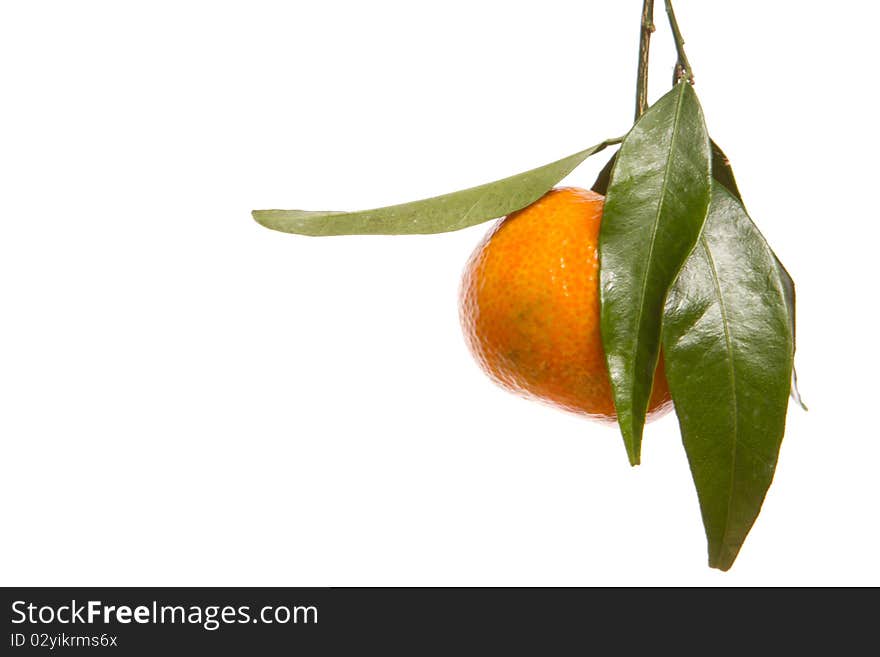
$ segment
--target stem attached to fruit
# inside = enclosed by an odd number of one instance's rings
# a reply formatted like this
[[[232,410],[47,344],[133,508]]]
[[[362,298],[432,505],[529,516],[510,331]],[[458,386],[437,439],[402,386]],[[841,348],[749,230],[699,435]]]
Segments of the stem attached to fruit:
[[[692,69],[684,49],[684,41],[673,9],[671,0],[665,0],[665,5],[670,25],[675,41],[678,59],[675,69],[673,84],[677,84],[680,80],[685,79],[691,84],[694,84],[694,77]]]
[[[648,107],[648,77],[650,40],[655,28],[653,21],[654,0],[644,0],[642,11],[637,82],[635,120],[639,119]]]

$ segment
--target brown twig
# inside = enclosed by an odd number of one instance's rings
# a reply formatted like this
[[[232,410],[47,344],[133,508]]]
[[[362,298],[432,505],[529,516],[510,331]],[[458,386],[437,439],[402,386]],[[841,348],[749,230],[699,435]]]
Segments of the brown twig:
[[[642,9],[640,39],[637,81],[635,118],[636,122],[640,118],[647,108],[648,104],[648,77],[650,40],[655,28],[653,21],[654,0],[644,0]]]

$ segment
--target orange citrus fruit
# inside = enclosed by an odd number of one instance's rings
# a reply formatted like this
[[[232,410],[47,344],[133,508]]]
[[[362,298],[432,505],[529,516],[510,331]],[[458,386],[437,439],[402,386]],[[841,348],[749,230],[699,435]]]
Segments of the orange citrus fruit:
[[[555,188],[537,201],[500,221],[479,245],[466,266],[461,293],[461,317],[466,339],[475,358],[492,379],[510,390],[592,418],[611,420],[616,418],[612,392],[600,332],[598,238],[605,197],[579,188]],[[648,417],[656,417],[670,408],[671,402],[661,356],[655,375]]]

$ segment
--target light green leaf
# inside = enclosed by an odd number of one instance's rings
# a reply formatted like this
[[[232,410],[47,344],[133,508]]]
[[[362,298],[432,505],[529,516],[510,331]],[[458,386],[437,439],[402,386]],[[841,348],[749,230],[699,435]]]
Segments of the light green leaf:
[[[254,219],[265,227],[283,232],[314,236],[365,234],[399,235],[408,234],[432,234],[458,230],[509,214],[534,202],[570,173],[587,158],[619,140],[612,139],[557,161],[535,169],[493,182],[441,196],[393,206],[356,212],[285,210],[256,210],[252,212]]]

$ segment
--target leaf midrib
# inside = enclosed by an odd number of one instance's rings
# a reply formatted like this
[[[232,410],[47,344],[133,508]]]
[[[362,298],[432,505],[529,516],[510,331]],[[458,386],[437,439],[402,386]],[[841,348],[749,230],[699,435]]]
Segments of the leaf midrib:
[[[667,182],[671,169],[672,161],[678,134],[678,125],[684,98],[685,88],[682,86],[674,115],[673,132],[670,143],[669,154],[663,176],[661,197],[657,207],[649,248],[647,262],[642,282],[639,307],[636,326],[638,332],[641,333],[641,325],[644,309],[650,265],[653,255],[660,218],[664,206],[667,193]],[[635,440],[634,414],[630,412],[630,422],[631,440]],[[638,352],[638,339],[634,343],[631,361],[635,365]],[[635,386],[637,379],[632,376],[633,386],[630,397],[633,398],[635,393]]]
[[[727,504],[721,540],[715,562],[720,561],[724,547],[727,543],[736,484],[735,474],[738,449],[738,410],[736,378],[732,340],[729,329],[728,313],[722,292],[715,262],[705,236],[701,234],[699,239],[709,265],[713,283],[718,300],[728,357],[728,367],[732,398],[732,403],[728,406],[731,410],[733,429],[733,437],[731,453],[730,478]]]

